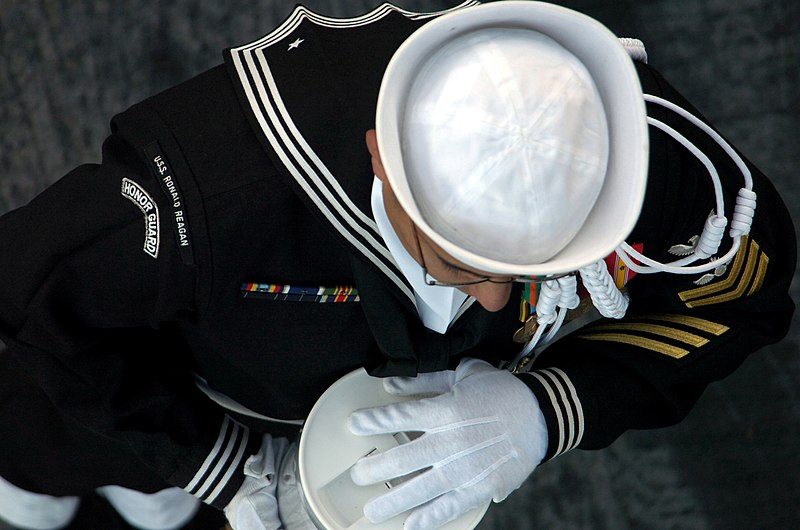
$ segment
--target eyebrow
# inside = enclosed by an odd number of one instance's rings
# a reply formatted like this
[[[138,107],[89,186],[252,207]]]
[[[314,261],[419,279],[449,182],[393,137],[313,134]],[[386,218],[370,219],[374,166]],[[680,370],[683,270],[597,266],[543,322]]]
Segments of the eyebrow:
[[[430,243],[431,242],[426,242],[429,251],[442,263],[446,266],[458,271],[469,274],[471,274],[479,278],[489,278],[490,276],[478,273],[474,271],[465,268],[450,261],[441,256],[438,252]],[[417,239],[418,246],[419,244],[419,231],[415,226],[415,232]]]
[[[465,268],[449,261],[441,256],[436,250],[429,246],[429,250],[443,263],[447,266],[458,271],[466,273],[471,274],[480,278],[490,277]]]

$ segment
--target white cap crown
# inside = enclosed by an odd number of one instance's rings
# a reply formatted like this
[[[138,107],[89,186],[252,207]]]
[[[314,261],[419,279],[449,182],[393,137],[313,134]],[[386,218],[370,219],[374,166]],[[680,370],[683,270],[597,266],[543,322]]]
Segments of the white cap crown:
[[[444,44],[421,68],[409,92],[401,129],[401,142],[406,176],[415,202],[426,222],[447,240],[481,256],[522,265],[545,262],[563,248],[581,228],[602,188],[608,157],[608,131],[602,101],[588,71],[577,58],[547,36],[526,29],[489,29],[466,33]]]

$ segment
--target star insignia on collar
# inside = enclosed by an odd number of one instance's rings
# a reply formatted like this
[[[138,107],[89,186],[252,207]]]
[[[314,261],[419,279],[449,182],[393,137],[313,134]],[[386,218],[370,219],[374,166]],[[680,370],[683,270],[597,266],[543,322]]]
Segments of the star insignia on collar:
[[[304,39],[299,38],[294,41],[295,42],[290,43],[290,44],[287,50],[288,51],[299,48],[300,44],[304,42]]]

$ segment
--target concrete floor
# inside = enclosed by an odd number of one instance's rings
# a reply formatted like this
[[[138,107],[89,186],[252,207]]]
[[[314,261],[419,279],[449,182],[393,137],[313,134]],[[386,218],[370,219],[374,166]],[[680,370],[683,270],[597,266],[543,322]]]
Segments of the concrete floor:
[[[674,428],[649,432],[630,432],[604,451],[570,453],[543,467],[502,505],[494,506],[480,526],[481,530],[564,528],[620,529],[800,529],[800,399],[799,328],[797,324],[784,342],[755,354],[731,378],[710,387],[688,419]],[[0,213],[22,204],[78,163],[97,161],[110,116],[139,100],[219,62],[222,48],[249,41],[266,32],[291,11],[293,3],[276,0],[230,0],[226,2],[175,0],[168,2],[85,0],[0,0]],[[795,94],[800,83],[800,3],[792,0],[617,1],[579,0],[558,2],[596,16],[620,36],[640,37],[647,45],[651,64],[663,72],[729,139],[774,180],[796,217],[800,219],[800,179],[795,178],[800,155],[800,104]],[[379,4],[377,0],[314,0],[305,4],[325,14],[357,15]],[[458,4],[454,1],[398,1],[408,9],[433,10]]]

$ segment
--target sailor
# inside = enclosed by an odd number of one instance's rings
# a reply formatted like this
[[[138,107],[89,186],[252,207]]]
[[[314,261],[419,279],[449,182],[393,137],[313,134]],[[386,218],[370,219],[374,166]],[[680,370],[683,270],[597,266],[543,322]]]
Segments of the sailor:
[[[46,397],[35,410],[63,418],[73,436],[55,450],[47,446],[47,424],[21,453],[0,462],[0,475],[12,486],[51,495],[75,495],[109,484],[152,494],[171,486],[224,511],[234,529],[307,528],[312,524],[300,498],[282,498],[280,480],[293,481],[297,430],[321,394],[339,378],[360,367],[385,380],[386,391],[414,399],[353,412],[346,424],[359,437],[406,430],[425,433],[411,442],[352,463],[351,479],[361,486],[422,472],[364,505],[364,516],[375,524],[400,516],[407,529],[436,528],[477,506],[506,498],[541,464],[573,449],[602,449],[627,430],[668,426],[684,418],[707,385],[731,373],[753,351],[784,337],[794,308],[787,292],[795,267],[795,235],[786,209],[769,181],[736,151],[648,64],[640,42],[621,41],[598,22],[568,9],[537,2],[500,1],[484,5],[468,2],[446,13],[415,14],[386,4],[358,19],[332,20],[299,7],[284,24],[259,41],[228,50],[225,64],[118,114],[100,165],[79,167],[27,206],[0,217],[0,241],[17,252],[0,255],[0,269],[16,280],[0,284],[0,337]],[[171,186],[161,179],[161,163],[170,169]],[[172,210],[180,196],[180,227]]]

